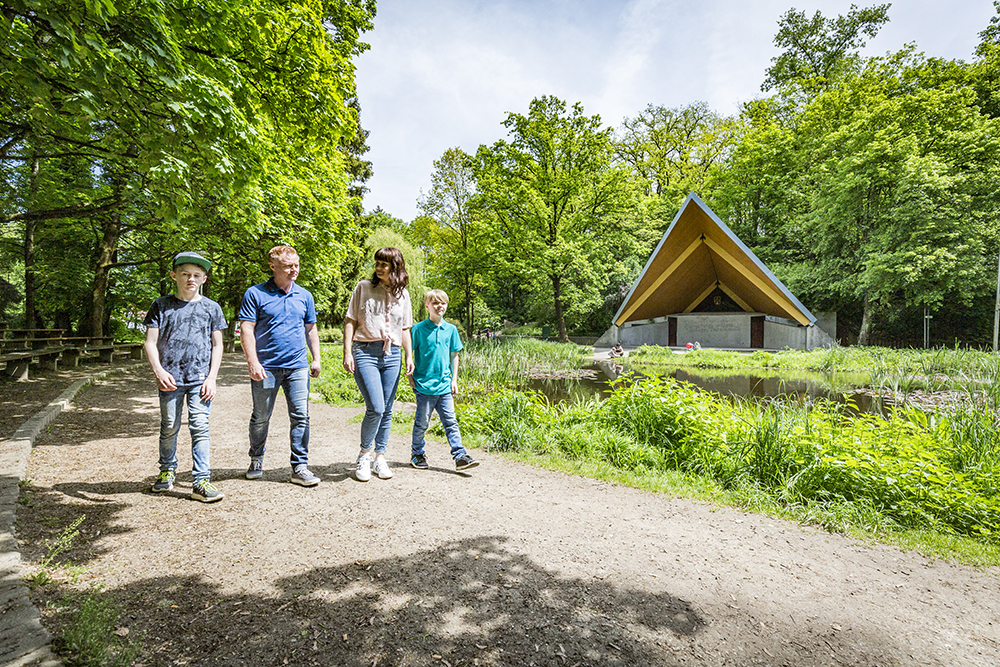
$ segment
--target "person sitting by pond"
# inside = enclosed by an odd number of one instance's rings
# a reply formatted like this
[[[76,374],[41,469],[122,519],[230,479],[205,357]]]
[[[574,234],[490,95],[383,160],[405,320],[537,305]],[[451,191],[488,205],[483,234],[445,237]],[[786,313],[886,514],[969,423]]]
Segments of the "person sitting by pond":
[[[624,356],[624,350],[620,344],[615,344],[611,350],[608,356],[615,358]]]
[[[463,347],[457,328],[443,319],[450,299],[444,291],[435,289],[428,291],[424,298],[424,304],[429,314],[429,318],[414,325],[411,336],[413,348],[413,371],[408,375],[409,383],[416,397],[416,409],[412,434],[411,466],[418,469],[428,469],[428,464],[425,455],[425,435],[433,410],[437,411],[446,435],[457,470],[465,470],[478,466],[478,462],[471,458],[463,446],[454,408],[454,396],[457,392],[458,353]]]
[[[411,342],[412,310],[409,294],[406,289],[408,278],[402,253],[396,247],[386,247],[375,252],[374,272],[371,278],[362,280],[354,288],[345,317],[343,367],[353,375],[366,404],[366,410],[361,427],[361,446],[354,475],[358,481],[369,481],[373,469],[379,479],[390,479],[393,475],[385,458],[392,418],[392,411],[401,370],[401,363],[405,364],[407,376],[414,372]],[[401,359],[400,349],[406,356]]]

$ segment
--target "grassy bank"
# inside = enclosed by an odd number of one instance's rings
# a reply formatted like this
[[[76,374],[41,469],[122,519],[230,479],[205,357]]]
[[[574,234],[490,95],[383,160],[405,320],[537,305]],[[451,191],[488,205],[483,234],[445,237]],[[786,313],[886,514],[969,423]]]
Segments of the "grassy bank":
[[[884,374],[888,373],[905,374],[922,377],[960,379],[969,377],[988,376],[995,377],[998,364],[996,356],[990,353],[975,350],[942,348],[930,350],[895,349],[875,347],[836,347],[806,351],[789,350],[773,353],[759,351],[747,354],[714,350],[699,350],[677,355],[668,348],[656,346],[642,346],[629,354],[629,363],[636,365],[662,365],[677,367],[777,370],[787,370]]]

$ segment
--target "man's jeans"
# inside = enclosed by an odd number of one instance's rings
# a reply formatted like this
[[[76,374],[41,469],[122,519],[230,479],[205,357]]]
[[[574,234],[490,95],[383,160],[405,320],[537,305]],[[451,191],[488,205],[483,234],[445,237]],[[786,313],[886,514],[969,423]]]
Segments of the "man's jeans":
[[[439,395],[426,395],[415,391],[416,401],[416,410],[412,435],[411,456],[423,455],[425,443],[424,436],[429,424],[432,412],[436,409],[450,446],[453,459],[458,459],[468,454],[462,444],[460,433],[455,413],[453,396],[451,393]]]
[[[366,411],[361,427],[361,450],[370,452],[373,447],[376,454],[385,454],[391,425],[392,411],[401,370],[400,346],[392,345],[390,354],[384,354],[383,341],[367,343],[354,341],[351,346],[355,364],[354,377],[366,404]]]
[[[291,451],[290,462],[293,469],[308,462],[309,424],[308,403],[310,383],[309,367],[292,369],[288,368],[265,368],[266,376],[264,380],[251,380],[253,410],[249,426],[250,456],[255,458],[264,456],[270,418],[272,413],[279,388],[284,391],[290,424],[290,443]]]
[[[161,418],[159,444],[159,471],[176,471],[177,465],[176,445],[182,420],[182,413],[185,400],[188,407],[188,423],[192,446],[192,469],[194,481],[210,480],[210,449],[209,420],[211,401],[203,401],[200,395],[202,384],[179,386],[173,390],[159,392]]]

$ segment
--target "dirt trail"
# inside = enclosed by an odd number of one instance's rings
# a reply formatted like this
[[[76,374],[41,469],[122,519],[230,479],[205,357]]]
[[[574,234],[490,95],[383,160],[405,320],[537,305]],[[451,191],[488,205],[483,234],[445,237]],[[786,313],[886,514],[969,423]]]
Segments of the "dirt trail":
[[[18,511],[18,538],[27,561],[44,556],[43,542],[83,513],[82,540],[66,557],[87,568],[78,585],[99,582],[124,605],[123,631],[143,638],[142,665],[571,665],[1000,665],[1000,571],[979,572],[881,546],[864,546],[817,529],[525,466],[477,450],[482,465],[467,475],[454,472],[444,443],[429,444],[430,470],[408,468],[409,439],[393,434],[388,452],[396,477],[359,484],[349,475],[357,450],[359,410],[312,404],[311,469],[324,480],[314,489],[288,484],[287,421],[279,398],[262,481],[245,481],[249,387],[239,357],[226,357],[212,417],[212,477],[227,498],[211,505],[190,501],[190,451],[185,432],[179,450],[182,473],[173,493],[155,497],[146,490],[156,471],[157,404],[149,370],[131,370],[81,390],[74,407],[39,436],[29,461],[30,495]],[[47,599],[42,592],[34,600],[43,610]]]

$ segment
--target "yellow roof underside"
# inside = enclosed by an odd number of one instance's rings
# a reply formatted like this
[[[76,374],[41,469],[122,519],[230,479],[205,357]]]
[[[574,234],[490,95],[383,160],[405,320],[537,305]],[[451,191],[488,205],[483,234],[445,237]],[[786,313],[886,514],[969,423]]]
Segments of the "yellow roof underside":
[[[809,325],[810,319],[757,264],[726,231],[719,227],[710,215],[690,198],[614,321],[619,326],[627,322],[686,312],[695,307],[718,284],[749,312],[757,312],[796,320],[803,325]]]

